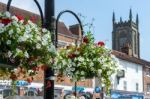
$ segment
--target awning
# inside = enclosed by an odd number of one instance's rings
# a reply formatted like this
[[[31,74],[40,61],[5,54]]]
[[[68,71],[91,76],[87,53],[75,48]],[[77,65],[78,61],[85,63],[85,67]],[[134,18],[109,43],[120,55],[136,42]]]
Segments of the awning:
[[[16,82],[16,86],[26,86],[30,84],[26,81],[21,80]]]
[[[31,84],[26,87],[30,88],[39,88],[39,89],[43,87],[43,83],[39,83],[31,82],[33,83],[29,83]]]
[[[75,86],[71,88],[73,89],[71,90],[75,91],[75,88],[77,92],[83,92],[85,88],[81,86],[76,86],[76,89]]]

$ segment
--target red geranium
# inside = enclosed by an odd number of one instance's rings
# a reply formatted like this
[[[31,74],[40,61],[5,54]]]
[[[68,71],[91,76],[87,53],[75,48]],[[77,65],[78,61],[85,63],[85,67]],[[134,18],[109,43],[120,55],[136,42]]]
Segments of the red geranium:
[[[100,41],[98,43],[99,46],[104,46],[106,44],[104,42]]]
[[[84,44],[85,43],[88,43],[89,41],[87,37],[85,36],[83,39]]]
[[[48,68],[48,66],[46,65],[42,65],[41,68],[41,70],[46,71]]]
[[[20,20],[24,20],[24,17],[19,15],[16,15],[16,16],[20,22]]]
[[[75,54],[69,54],[68,57],[72,59],[78,56]]]
[[[31,16],[30,19],[34,24],[36,21],[37,21],[35,16]]]
[[[2,19],[1,22],[6,25],[10,23],[11,21],[12,23],[12,20],[8,18],[4,18],[6,19]]]
[[[14,80],[17,80],[17,76],[13,73],[12,74],[11,72],[10,79]]]

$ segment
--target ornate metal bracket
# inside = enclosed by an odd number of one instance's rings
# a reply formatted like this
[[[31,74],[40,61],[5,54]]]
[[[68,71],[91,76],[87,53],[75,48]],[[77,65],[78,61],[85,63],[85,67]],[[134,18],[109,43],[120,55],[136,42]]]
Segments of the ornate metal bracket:
[[[40,13],[41,19],[41,23],[43,28],[44,23],[44,19],[42,10],[40,5],[37,0],[34,0],[34,1],[38,8]],[[12,0],[8,0],[7,5],[7,11],[11,10],[10,9],[10,7]]]
[[[81,43],[82,41],[82,37],[84,33],[82,24],[80,19],[79,18],[73,11],[69,10],[63,10],[65,11],[61,11],[58,15],[56,21],[56,28],[55,32],[56,34],[55,35],[59,34],[58,33],[58,23],[61,16],[62,15],[65,13],[70,13],[71,14],[76,18],[79,23],[81,30]],[[57,49],[57,42],[58,44],[57,40],[58,42],[57,38],[58,40],[57,36],[55,36],[56,44],[55,43]]]

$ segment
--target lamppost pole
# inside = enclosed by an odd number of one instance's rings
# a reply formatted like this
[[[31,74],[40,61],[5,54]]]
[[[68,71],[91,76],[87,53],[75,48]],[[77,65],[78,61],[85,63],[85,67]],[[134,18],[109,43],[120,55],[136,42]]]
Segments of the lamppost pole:
[[[45,0],[45,4],[44,15],[44,28],[48,29],[52,34],[51,35],[53,44],[56,44],[55,36],[58,36],[56,35],[55,34],[55,21],[54,17],[55,13],[54,0]],[[54,99],[54,78],[53,80],[54,76],[54,71],[50,68],[49,68],[45,70],[44,77],[44,99]]]

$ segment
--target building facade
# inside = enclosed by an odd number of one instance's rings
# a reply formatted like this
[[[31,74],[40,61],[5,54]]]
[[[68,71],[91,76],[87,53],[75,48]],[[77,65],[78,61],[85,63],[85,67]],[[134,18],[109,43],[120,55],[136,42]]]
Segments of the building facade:
[[[140,62],[140,59],[133,57],[131,57],[127,55],[124,53],[116,51],[113,51],[114,56],[115,55],[119,62],[119,69],[123,70],[124,75],[121,77],[119,77],[117,73],[113,75],[111,79],[112,79],[112,88],[111,93],[112,99],[114,98],[117,99],[123,99],[121,98],[132,99],[136,98],[140,99],[144,99],[143,96],[144,98],[143,87],[143,64],[144,63]]]
[[[146,99],[150,99],[150,79],[149,74],[150,62],[142,59],[140,57],[140,41],[139,26],[138,28],[139,23],[138,14],[136,16],[136,20],[134,23],[132,16],[132,11],[130,8],[129,16],[129,20],[127,21],[123,21],[121,17],[119,22],[116,22],[115,18],[115,14],[113,11],[113,16],[112,21],[113,25],[112,38],[112,49],[114,50],[113,53],[118,59],[120,64],[120,69],[121,67],[124,71],[125,76],[121,78],[117,79],[117,76],[113,78],[117,82],[113,82],[113,87],[111,88],[115,90],[113,94],[119,93],[118,96],[120,95],[122,98],[121,93],[123,96],[123,94],[127,96],[129,98],[131,98],[131,96],[137,97],[138,95],[140,96],[144,96],[145,98]],[[142,98],[140,97],[139,97],[140,99]]]

